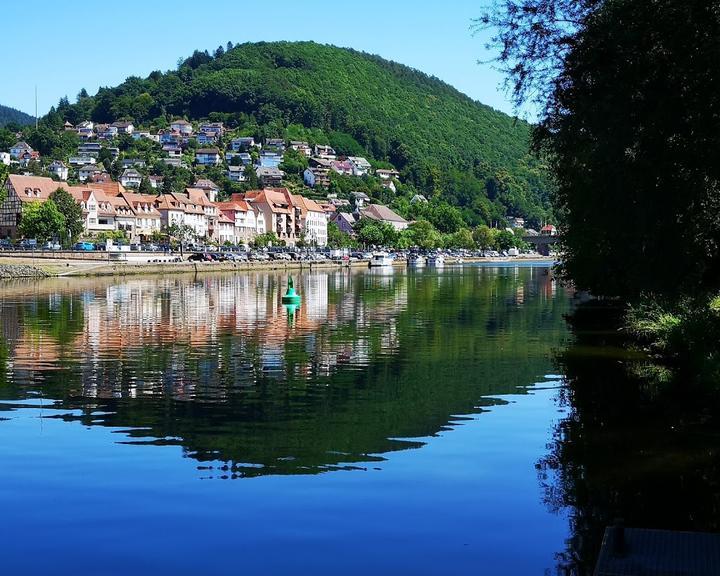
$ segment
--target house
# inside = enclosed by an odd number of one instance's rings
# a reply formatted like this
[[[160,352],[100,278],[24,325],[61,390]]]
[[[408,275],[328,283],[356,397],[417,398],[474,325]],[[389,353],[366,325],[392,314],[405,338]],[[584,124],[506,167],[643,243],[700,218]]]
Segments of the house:
[[[234,222],[228,215],[221,213],[218,217],[215,238],[222,244],[228,243],[233,245],[236,244],[235,233],[235,227]]]
[[[295,222],[296,214],[296,207],[293,203],[292,196],[286,188],[279,188],[258,190],[246,192],[243,198],[260,212],[264,221],[265,230],[276,234],[280,240],[291,246],[295,245],[297,239]],[[298,216],[300,211],[299,206],[297,210]]]
[[[132,122],[128,121],[117,121],[109,126],[116,129],[118,134],[132,134],[134,130],[134,126]]]
[[[303,173],[304,182],[311,188],[320,187],[328,189],[330,185],[330,170],[326,168],[321,168],[313,167],[311,168],[307,168]]]
[[[135,221],[135,213],[128,203],[122,195],[117,195],[115,196],[107,194],[106,196],[108,199],[114,210],[115,229],[121,231],[125,231],[130,237],[134,237]]]
[[[71,156],[67,162],[72,166],[84,166],[90,164],[95,164],[97,161],[95,157],[89,156],[84,156]]]
[[[178,145],[184,142],[186,142],[188,137],[178,132],[164,130],[158,132],[159,140],[160,144],[176,144]]]
[[[146,164],[144,160],[137,158],[131,158],[122,160],[121,165],[123,169],[134,167],[145,167]]]
[[[182,158],[182,150],[181,146],[175,143],[169,143],[171,144],[166,144],[162,146],[162,151],[172,158]]]
[[[200,165],[209,165],[214,166],[219,165],[221,161],[220,152],[218,149],[213,147],[214,148],[200,148],[196,150],[195,157],[195,162]]]
[[[160,231],[160,214],[155,207],[156,196],[126,192],[120,194],[129,206],[133,216],[133,224],[132,235],[133,239],[147,239],[155,233]]]
[[[167,158],[160,158],[159,160],[165,164],[171,166],[176,167],[180,167],[184,166],[183,162],[181,157],[171,157]]]
[[[0,163],[5,164],[3,165],[9,166],[11,163],[11,157],[9,153],[5,152],[0,152]]]
[[[162,187],[164,180],[165,179],[161,176],[151,175],[147,177],[152,188],[157,189]]]
[[[252,164],[252,157],[249,153],[243,152],[237,152],[229,151],[225,153],[226,162],[230,165],[240,165],[247,166]],[[238,160],[234,162],[235,158]]]
[[[199,133],[203,134],[216,140],[222,137],[224,131],[224,127],[222,122],[214,122],[210,123],[204,123],[199,126]]]
[[[47,171],[52,175],[56,177],[60,180],[67,180],[69,171],[67,166],[61,161],[55,160],[47,167]]]
[[[197,237],[204,238],[209,236],[210,227],[209,218],[202,201],[196,193],[173,193],[153,197],[155,201],[154,206],[160,215],[160,219],[162,227],[180,226],[184,225],[192,229]],[[212,213],[217,215],[217,208],[210,204]],[[205,202],[209,203],[206,197]]]
[[[357,211],[363,208],[365,204],[370,204],[370,197],[366,193],[362,192],[351,192],[350,195],[354,205]]]
[[[394,193],[398,192],[397,191],[395,184],[393,180],[382,180],[380,184],[381,184],[382,187],[391,191]]]
[[[68,189],[66,182],[57,182],[48,177],[28,176],[11,174],[6,178],[5,187],[6,192],[5,199],[0,206],[0,237],[17,237],[17,228],[21,220],[24,207],[31,202],[42,202],[48,199],[51,193],[61,187]]]
[[[142,175],[137,171],[133,169],[125,169],[120,178],[120,183],[125,187],[131,187],[135,188],[139,187],[142,181]]]
[[[95,128],[99,139],[112,139],[118,136],[119,130],[117,126],[111,125],[99,125]]]
[[[381,180],[385,180],[398,179],[400,175],[399,172],[393,169],[376,169],[375,173]]]
[[[319,204],[312,200],[299,195],[293,195],[292,198],[294,206],[300,209],[295,218],[296,234],[298,238],[303,237],[306,242],[314,246],[323,247],[327,245],[327,218],[324,209]]]
[[[409,226],[409,222],[386,206],[374,204],[360,210],[360,214],[361,218],[367,218],[375,221],[387,223],[397,230],[404,230]]]
[[[93,138],[95,134],[94,131],[94,123],[91,121],[81,121],[76,127],[76,131],[80,139],[87,140]]]
[[[280,138],[270,138],[266,140],[264,150],[271,151],[277,154],[281,155],[285,151],[286,147],[284,139]]]
[[[324,159],[329,160],[337,160],[337,155],[335,151],[331,146],[327,145],[315,145],[314,150],[314,156]]]
[[[19,159],[24,153],[33,151],[32,147],[24,141],[21,141],[12,146],[9,151],[10,155],[13,159]]]
[[[34,161],[38,161],[40,157],[39,152],[32,150],[34,151],[26,151],[21,154],[18,159],[20,166],[24,167],[28,166],[30,162]]]
[[[245,171],[245,166],[229,166],[227,172],[227,176],[230,181],[239,183],[245,181],[246,179],[244,171]]]
[[[86,181],[95,175],[103,173],[103,167],[93,164],[88,164],[83,166],[78,169],[78,179],[82,182]]]
[[[212,181],[208,179],[198,179],[195,183],[193,187],[204,191],[211,203],[215,201],[220,190],[220,187]]]
[[[290,148],[308,157],[312,156],[312,150],[308,143],[303,141],[290,141]]]
[[[371,166],[369,162],[366,158],[362,157],[357,157],[351,156],[346,159],[353,165],[353,171],[354,175],[360,177],[364,176],[370,172]]]
[[[110,200],[102,190],[85,187],[71,187],[68,191],[83,210],[84,224],[85,231],[89,233],[107,231],[111,231],[116,229],[115,218],[115,210]]]
[[[204,146],[215,144],[218,140],[218,135],[211,133],[200,132],[196,135],[196,139],[199,145]]]
[[[344,175],[354,175],[355,169],[354,165],[348,160],[340,161],[336,160],[331,162],[331,169],[339,174]]]
[[[283,159],[283,155],[280,153],[273,152],[263,149],[259,156],[259,166],[269,168],[276,168],[282,163]]]
[[[550,224],[543,226],[540,231],[540,235],[551,236],[556,236],[557,234],[557,230],[555,226]]]
[[[256,168],[256,174],[262,185],[264,187],[268,188],[277,187],[281,185],[284,174],[282,171],[275,167],[261,167]]]
[[[428,201],[427,199],[424,195],[420,194],[416,194],[410,199],[410,204],[425,203],[429,202]]]
[[[191,123],[183,119],[173,120],[170,124],[170,130],[179,134],[182,136],[191,136],[193,133],[193,128]]]
[[[109,173],[103,170],[102,171],[91,174],[87,182],[94,184],[99,184],[112,183],[112,179]],[[92,187],[95,188],[95,186]]]
[[[65,121],[63,126],[63,130],[66,131],[75,131],[75,127],[68,121]]]
[[[350,235],[355,235],[354,227],[355,223],[356,225],[357,220],[354,214],[345,212],[337,212],[333,214],[330,220],[333,223],[337,225],[341,232]]]
[[[207,195],[204,188],[190,187],[185,189],[185,194],[191,204],[201,209],[206,219],[202,223],[205,227],[205,235],[209,237],[215,237],[218,214],[217,208]],[[198,235],[201,236],[200,232]]]
[[[219,212],[232,220],[234,224],[234,243],[240,243],[249,244],[257,235],[265,232],[265,228],[264,219],[258,207],[254,207],[244,199],[242,194],[233,194],[230,200],[226,202],[220,202],[216,204]]]
[[[99,154],[102,149],[102,144],[98,142],[87,142],[78,146],[77,150],[79,156],[91,156],[97,158]]]
[[[520,229],[524,228],[525,224],[525,222],[524,218],[518,217],[509,217],[507,218],[508,226],[512,229],[520,228]]]
[[[236,152],[247,151],[254,147],[256,147],[256,143],[253,137],[238,137],[231,140],[231,146],[232,150]]]

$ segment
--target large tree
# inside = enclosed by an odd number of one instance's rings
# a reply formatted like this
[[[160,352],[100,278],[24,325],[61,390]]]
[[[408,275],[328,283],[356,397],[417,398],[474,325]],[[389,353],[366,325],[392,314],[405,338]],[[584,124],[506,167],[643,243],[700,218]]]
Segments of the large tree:
[[[65,231],[61,238],[70,244],[76,240],[84,232],[84,220],[82,208],[78,202],[73,198],[71,194],[61,187],[51,193],[49,198],[53,201],[59,212],[63,215],[64,220]]]
[[[44,202],[33,202],[28,204],[24,207],[19,227],[19,233],[26,238],[33,238],[39,241],[44,241],[61,238],[65,227],[65,220],[63,215],[52,200],[48,200]]]
[[[564,218],[562,232],[565,270],[578,286],[600,294],[632,299],[649,292],[672,298],[720,289],[720,110],[720,2],[707,0],[584,0],[504,0],[484,16],[482,23],[496,28],[501,61],[509,75],[518,103],[536,94],[544,105],[536,137],[537,148],[546,154],[557,183],[556,206]]]

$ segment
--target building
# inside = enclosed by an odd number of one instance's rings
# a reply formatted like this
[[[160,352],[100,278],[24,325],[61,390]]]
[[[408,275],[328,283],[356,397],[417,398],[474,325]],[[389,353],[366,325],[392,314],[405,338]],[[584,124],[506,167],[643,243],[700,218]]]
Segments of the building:
[[[351,156],[346,159],[353,164],[354,175],[360,177],[364,176],[370,172],[371,166],[369,162],[366,158],[362,157],[357,157]]]
[[[340,161],[336,160],[331,162],[331,169],[338,173],[342,175],[354,175],[355,171],[354,165],[348,160]]]
[[[360,211],[361,218],[367,218],[372,220],[389,224],[398,231],[406,229],[409,225],[409,222],[386,206],[374,204]]]
[[[84,182],[92,178],[96,175],[102,174],[104,169],[100,166],[93,164],[89,164],[84,166],[83,166],[78,169],[78,180]]]
[[[543,226],[540,231],[540,235],[552,236],[556,236],[557,234],[557,230],[555,226],[550,224]]]
[[[17,237],[17,228],[21,220],[24,206],[32,202],[41,202],[47,200],[52,192],[60,187],[67,188],[67,184],[63,182],[57,182],[48,177],[27,176],[10,174],[5,181],[6,198],[0,205],[0,237]]]
[[[297,240],[295,219],[296,215],[296,208],[293,203],[292,196],[287,189],[283,188],[266,189],[250,191],[243,196],[245,200],[258,210],[264,221],[264,227],[266,231],[275,233],[279,239],[290,246],[294,246]],[[300,210],[298,206],[298,216]]]
[[[303,237],[306,242],[314,246],[323,247],[327,245],[327,226],[328,220],[324,209],[319,204],[312,200],[299,195],[292,195],[293,204],[296,208],[296,215],[295,221],[296,229],[296,235],[298,238]],[[297,211],[299,207],[299,214]]]
[[[118,134],[132,134],[134,130],[134,126],[132,122],[128,121],[117,121],[110,125],[111,127],[116,129]]]
[[[195,162],[200,165],[208,165],[215,166],[220,164],[221,158],[219,149],[212,147],[214,148],[201,148],[196,150],[195,158]]]
[[[11,157],[9,153],[5,152],[0,152],[0,163],[5,164],[3,165],[9,166],[11,163]]]
[[[47,171],[52,175],[56,177],[60,180],[67,180],[69,171],[68,167],[62,162],[58,160],[54,160],[47,168]]]
[[[234,222],[230,217],[223,213],[219,214],[217,223],[216,236],[215,236],[219,243],[223,244],[228,243],[234,245],[236,244],[235,235],[235,229]]]
[[[191,136],[193,133],[193,128],[191,123],[183,119],[173,120],[170,124],[170,130],[184,136]]]
[[[268,188],[278,187],[281,186],[284,173],[276,167],[261,167],[256,168],[256,174],[263,187]]]
[[[188,188],[185,193],[170,193],[161,195],[154,199],[156,208],[160,216],[160,222],[163,227],[180,226],[186,226],[192,229],[195,235],[200,238],[210,237],[217,218],[218,211],[216,206],[210,203],[203,190]]]
[[[220,187],[212,181],[208,179],[198,179],[192,187],[204,190],[210,202],[215,202],[218,194],[220,190]]]
[[[12,146],[9,151],[11,157],[16,160],[20,158],[24,153],[33,151],[32,147],[24,141],[21,141]]]
[[[290,141],[290,148],[308,157],[312,156],[312,149],[307,142],[301,141]]]
[[[314,156],[322,159],[331,160],[337,160],[337,155],[335,151],[331,146],[327,145],[315,145],[314,150]]]
[[[78,146],[78,155],[86,157],[89,156],[97,158],[99,154],[102,149],[102,145],[97,142],[86,142]]]
[[[357,220],[354,214],[345,212],[335,212],[331,217],[330,221],[338,226],[339,230],[344,233],[350,235],[355,235],[354,227],[355,223],[356,225]]]
[[[390,169],[376,169],[375,174],[382,180],[387,180],[398,179],[400,175],[398,171]]]
[[[126,192],[121,192],[122,198],[127,202],[134,217],[133,227],[131,234],[133,239],[146,239],[160,231],[160,214],[155,207],[156,196]]]
[[[125,170],[120,177],[120,183],[125,187],[135,188],[139,187],[142,181],[142,175],[136,170],[130,168]]]
[[[217,203],[216,206],[221,214],[232,221],[234,229],[232,243],[237,244],[241,243],[248,244],[253,241],[256,236],[265,232],[264,220],[260,211],[242,198],[242,194],[234,194],[229,201]]]
[[[244,171],[245,171],[245,166],[229,166],[228,168],[227,175],[228,179],[233,182],[244,182],[246,179]]]
[[[247,151],[254,147],[258,146],[257,145],[253,137],[239,137],[231,140],[231,147],[233,151],[238,152]]]
[[[361,210],[365,205],[370,203],[370,198],[365,192],[355,192],[351,192],[350,195],[354,205],[355,205],[356,210]]]
[[[307,168],[303,173],[304,182],[311,188],[321,187],[327,189],[330,185],[330,170],[327,168],[312,167],[314,168]]]

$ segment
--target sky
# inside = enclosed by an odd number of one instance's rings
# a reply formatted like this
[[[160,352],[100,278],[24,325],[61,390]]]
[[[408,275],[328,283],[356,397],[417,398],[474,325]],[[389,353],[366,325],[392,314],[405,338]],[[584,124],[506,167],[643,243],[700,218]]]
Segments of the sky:
[[[195,49],[212,50],[230,41],[234,43],[283,40],[309,40],[366,51],[405,64],[446,81],[472,98],[508,113],[515,112],[502,87],[503,76],[489,64],[478,64],[478,60],[488,60],[493,55],[485,50],[486,39],[471,33],[471,19],[479,15],[482,0],[450,0],[443,3],[423,0],[364,0],[357,2],[302,0],[247,1],[243,0],[212,0],[207,2],[184,0],[123,0],[108,3],[83,0],[36,0],[31,3],[13,2],[3,6],[3,44],[9,48],[4,59],[0,84],[0,103],[34,115],[34,91],[37,84],[39,115],[45,114],[64,95],[72,102],[83,86],[93,95],[100,86],[115,86],[131,75],[144,77],[152,71],[175,69],[179,58],[189,56]]]

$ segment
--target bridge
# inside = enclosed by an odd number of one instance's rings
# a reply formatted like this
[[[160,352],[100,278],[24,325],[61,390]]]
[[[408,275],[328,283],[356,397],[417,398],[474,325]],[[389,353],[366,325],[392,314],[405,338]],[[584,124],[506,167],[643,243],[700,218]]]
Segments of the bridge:
[[[559,241],[559,237],[556,235],[541,234],[539,235],[529,235],[523,236],[523,240],[529,244],[534,246],[538,253],[545,256],[549,256],[550,252],[550,247]]]

